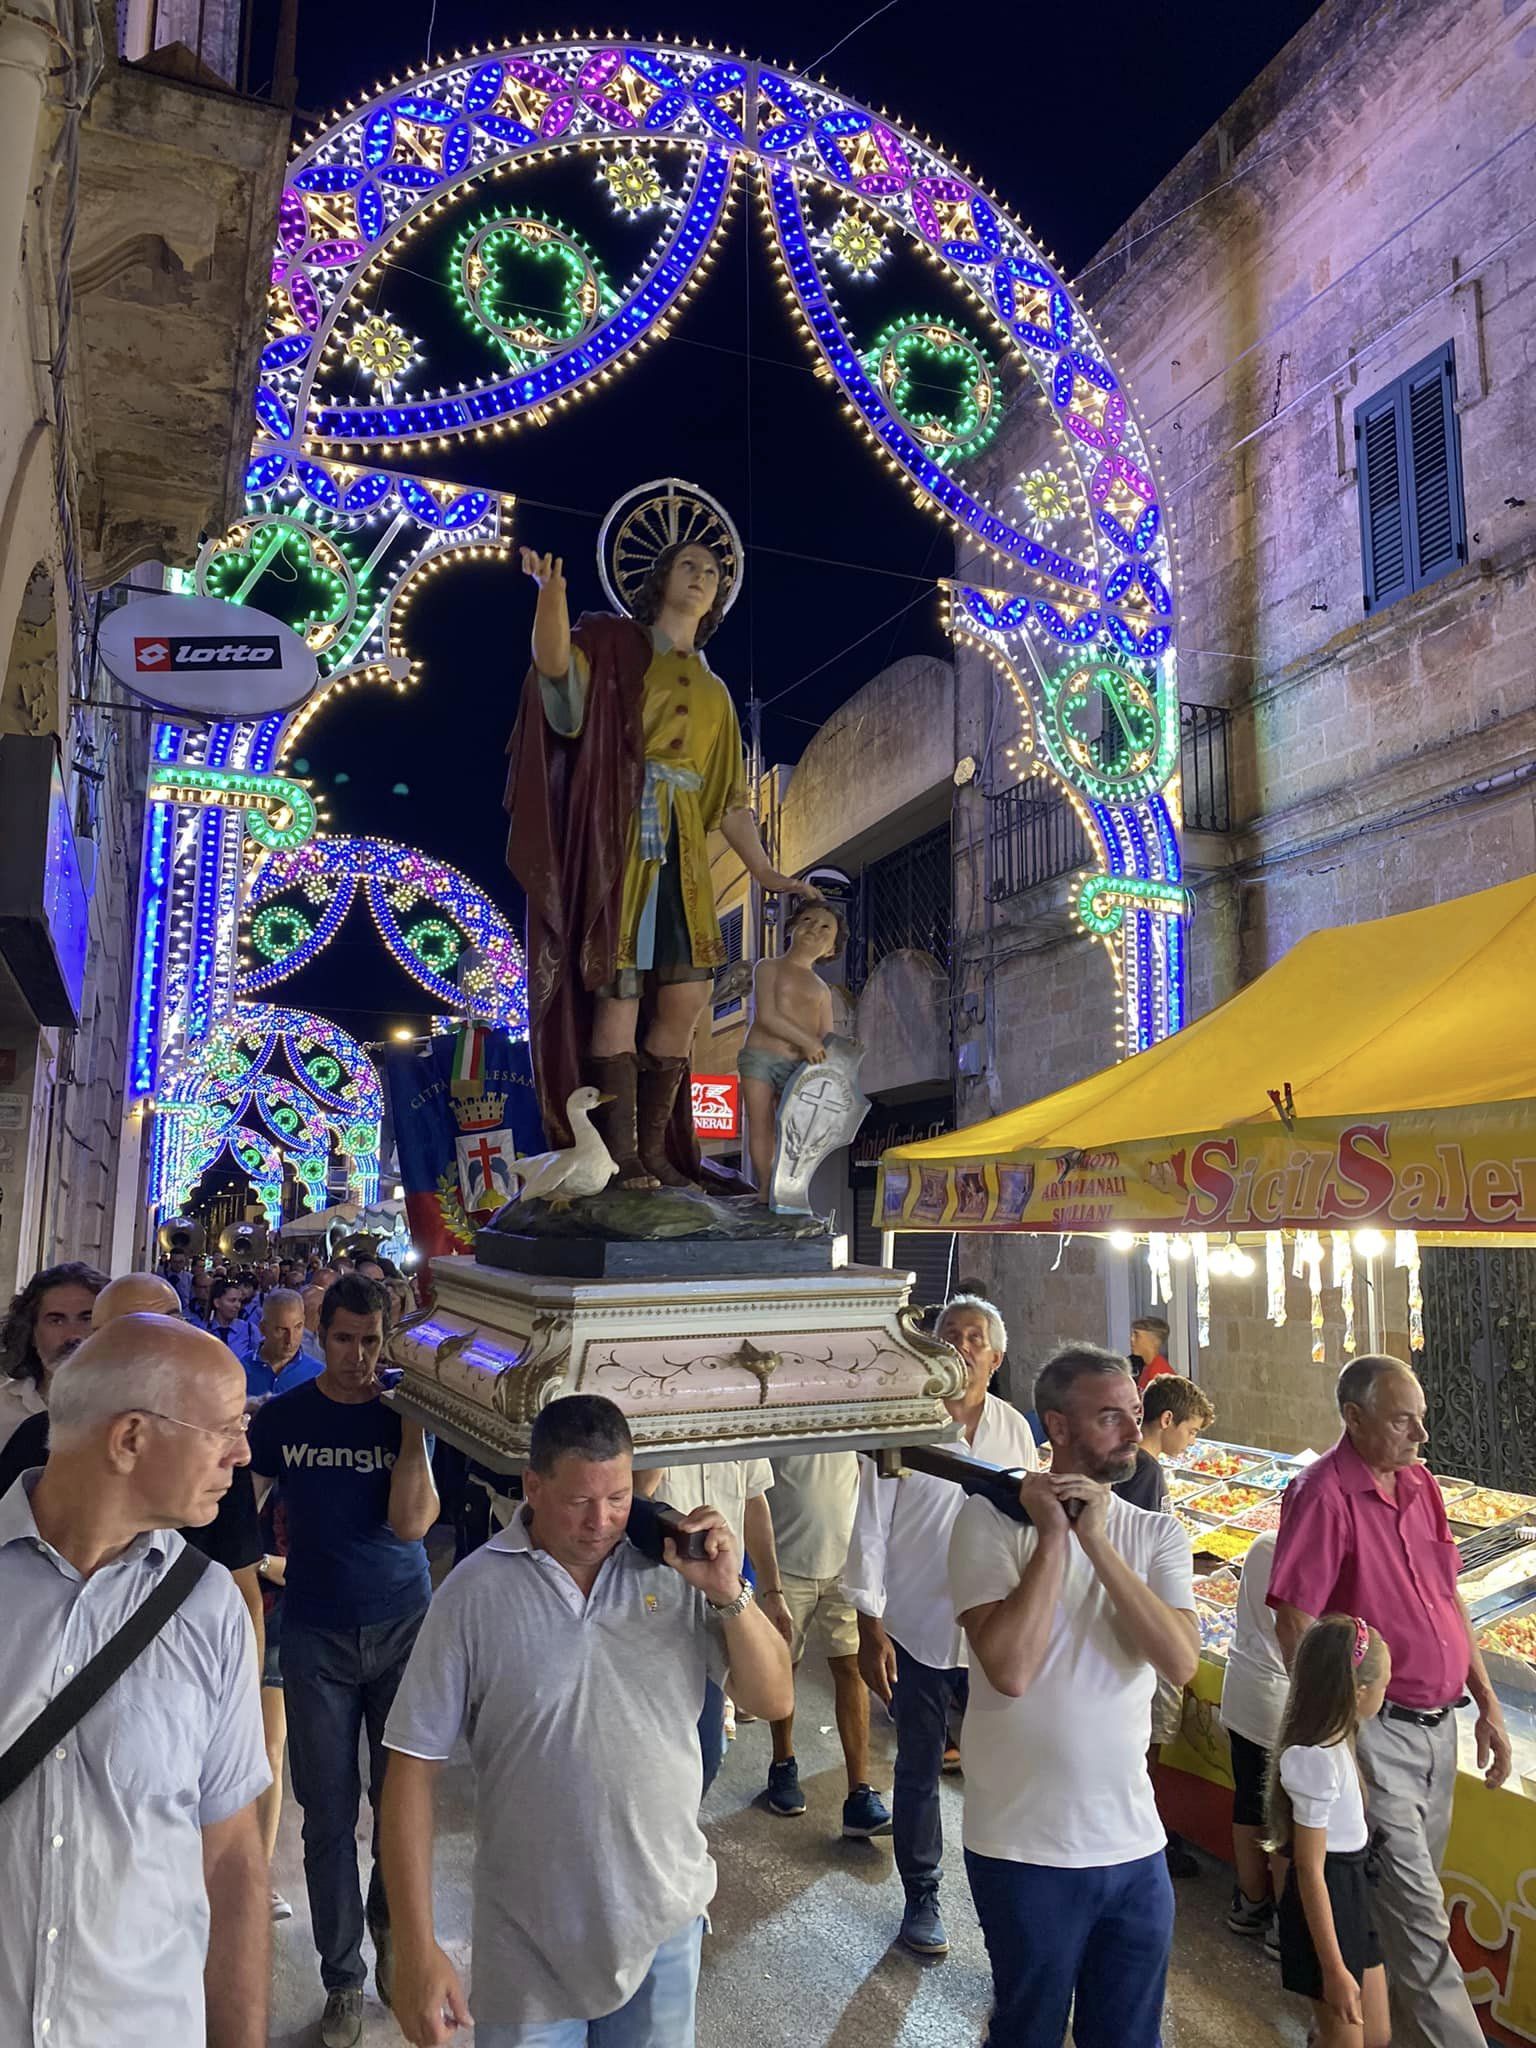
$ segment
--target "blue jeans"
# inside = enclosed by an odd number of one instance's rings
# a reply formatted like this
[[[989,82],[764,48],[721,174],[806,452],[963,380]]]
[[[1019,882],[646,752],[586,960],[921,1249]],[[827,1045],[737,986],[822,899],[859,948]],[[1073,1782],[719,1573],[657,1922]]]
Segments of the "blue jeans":
[[[897,1677],[893,1706],[897,1737],[892,1799],[894,1859],[910,1903],[936,1896],[940,1882],[943,1840],[939,1789],[951,1707],[966,1705],[969,1679],[964,1669],[937,1670],[914,1659],[896,1642]]]
[[[346,1631],[317,1629],[285,1615],[282,1637],[282,1676],[286,1700],[289,1760],[295,1797],[303,1810],[304,1867],[314,1935],[324,1989],[362,1988],[366,1974],[360,1949],[366,1918],[358,1871],[356,1832],[361,1793],[358,1744],[365,1727],[369,1750],[369,1796],[374,1815],[373,1864],[365,1911],[370,1931],[388,1925],[389,1916],[378,1859],[378,1809],[386,1758],[382,1732],[426,1608],[405,1617]]]
[[[966,1869],[991,1964],[994,1997],[986,2048],[1062,2048],[1070,2014],[1076,2048],[1161,2048],[1161,2022],[1174,1919],[1174,1895],[1163,1852],[1117,1866],[1072,1869],[1041,1866],[988,1857],[965,1850]]]
[[[656,1950],[645,1979],[623,2007],[598,2019],[507,2024],[476,2022],[475,2048],[694,2048],[696,1995],[704,1921],[702,1917]]]

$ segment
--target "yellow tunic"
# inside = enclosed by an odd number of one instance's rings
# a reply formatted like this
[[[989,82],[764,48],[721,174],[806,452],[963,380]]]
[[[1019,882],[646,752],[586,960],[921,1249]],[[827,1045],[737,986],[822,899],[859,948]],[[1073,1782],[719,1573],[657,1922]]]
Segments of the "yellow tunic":
[[[725,963],[725,951],[715,907],[707,841],[727,813],[750,804],[739,724],[729,692],[700,653],[676,651],[656,628],[650,628],[653,652],[643,682],[642,724],[649,785],[653,792],[660,847],[670,848],[675,824],[680,886],[694,967],[709,969]],[[657,890],[663,862],[642,853],[642,812],[637,811],[628,824],[617,972],[649,969]],[[546,714],[557,731],[574,738],[581,730],[589,672],[584,654],[576,647],[569,676],[556,680],[541,676]]]

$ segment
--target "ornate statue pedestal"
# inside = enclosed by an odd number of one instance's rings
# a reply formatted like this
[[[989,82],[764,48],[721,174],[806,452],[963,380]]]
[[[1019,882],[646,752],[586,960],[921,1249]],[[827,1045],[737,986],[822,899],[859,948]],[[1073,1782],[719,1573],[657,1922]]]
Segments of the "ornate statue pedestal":
[[[589,1279],[501,1270],[466,1256],[433,1261],[437,1304],[393,1333],[386,1354],[403,1372],[391,1401],[485,1466],[506,1473],[524,1468],[533,1418],[548,1401],[572,1393],[604,1394],[623,1408],[635,1437],[637,1465],[651,1466],[827,1449],[871,1449],[937,1443],[956,1434],[942,1401],[959,1397],[966,1375],[957,1353],[917,1330],[905,1273],[869,1267],[675,1279],[625,1276]]]

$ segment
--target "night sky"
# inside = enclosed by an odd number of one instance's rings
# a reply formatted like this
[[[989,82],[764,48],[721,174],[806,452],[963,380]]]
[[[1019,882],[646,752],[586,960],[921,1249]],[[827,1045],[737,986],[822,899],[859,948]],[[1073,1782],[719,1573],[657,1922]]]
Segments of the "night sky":
[[[947,531],[919,511],[811,370],[811,358],[775,281],[755,203],[744,190],[710,273],[666,341],[641,353],[615,382],[541,429],[410,461],[430,474],[492,484],[519,496],[518,538],[565,555],[574,611],[602,603],[592,556],[602,512],[631,485],[671,472],[698,480],[728,504],[747,544],[744,595],[709,649],[744,713],[752,689],[764,700],[765,759],[793,762],[818,723],[888,662],[904,654],[947,651],[931,581],[953,562]],[[1274,0],[1255,10],[1193,0],[1166,9],[1105,0],[1097,7],[967,9],[973,32],[935,40],[959,12],[898,0],[818,64],[870,7],[798,2],[773,8],[673,4],[664,21],[629,20],[634,35],[732,45],[789,66],[818,69],[844,94],[890,113],[978,174],[1073,275],[1312,13],[1311,0]],[[355,690],[305,732],[301,753],[326,800],[331,828],[407,840],[458,865],[516,916],[516,894],[502,864],[504,747],[526,661],[534,592],[513,567],[472,564],[433,579],[411,613],[411,644],[427,665],[423,686],[404,697]],[[317,121],[428,54],[442,56],[507,37],[570,31],[565,14],[448,0],[342,6],[312,2],[301,10],[299,105]],[[368,1040],[428,1015],[432,1001],[387,957],[361,907],[317,962],[273,991],[273,999],[318,1008]],[[406,392],[497,374],[444,288],[449,241],[422,234],[381,299],[429,348],[428,370]],[[624,222],[596,190],[591,155],[567,158],[495,187],[497,197],[554,216],[588,240],[619,284],[655,233]],[[897,251],[874,283],[837,290],[861,341],[899,313],[961,310],[933,267]]]

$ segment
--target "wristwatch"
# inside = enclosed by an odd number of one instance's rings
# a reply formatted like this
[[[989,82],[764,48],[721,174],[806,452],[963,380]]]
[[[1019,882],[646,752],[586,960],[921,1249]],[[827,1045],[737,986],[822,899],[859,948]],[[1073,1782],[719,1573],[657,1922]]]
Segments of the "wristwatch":
[[[743,1579],[739,1593],[733,1600],[723,1603],[708,1601],[710,1608],[724,1620],[735,1618],[744,1612],[755,1598],[755,1591],[751,1583]]]

